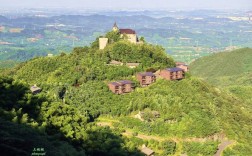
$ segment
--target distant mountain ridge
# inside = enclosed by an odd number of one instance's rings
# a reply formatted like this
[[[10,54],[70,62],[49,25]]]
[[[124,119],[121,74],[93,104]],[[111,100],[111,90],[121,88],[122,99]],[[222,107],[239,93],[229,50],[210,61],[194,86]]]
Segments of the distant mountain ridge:
[[[166,50],[166,52],[173,56],[177,61],[189,62],[202,56],[210,55],[210,53],[219,51],[230,45],[231,39],[234,46],[241,47],[250,46],[252,41],[248,40],[252,35],[249,28],[250,24],[246,21],[233,21],[227,18],[226,14],[213,11],[199,11],[189,12],[177,11],[168,13],[162,12],[139,11],[133,12],[124,11],[120,12],[93,12],[89,14],[73,14],[73,12],[65,15],[51,14],[47,16],[43,16],[46,12],[38,12],[34,11],[32,15],[26,14],[21,15],[13,13],[13,15],[4,14],[6,17],[1,16],[0,25],[3,26],[0,31],[2,31],[0,35],[2,41],[0,49],[1,61],[7,60],[24,61],[28,60],[36,56],[45,56],[49,53],[58,54],[63,51],[68,52],[75,46],[88,46],[96,38],[110,29],[115,21],[120,28],[128,28],[136,30],[139,36],[144,36],[146,41],[155,44],[162,45]],[[5,42],[12,43],[6,46]],[[187,55],[190,50],[190,57]]]
[[[156,18],[144,15],[124,16],[111,16],[96,14],[92,15],[64,15],[48,17],[38,17],[34,16],[30,17],[18,17],[13,20],[3,16],[0,16],[1,20],[5,22],[11,21],[11,23],[15,25],[23,23],[31,23],[33,22],[42,24],[43,23],[58,23],[60,22],[64,24],[69,24],[73,23],[86,24],[87,20],[88,22],[89,23],[98,23],[97,20],[102,23],[104,24],[105,28],[110,27],[111,27],[111,23],[114,23],[115,21],[119,24],[123,23],[127,23],[127,25],[138,25],[138,21],[141,20],[141,24],[143,22],[150,23],[148,24],[155,22],[166,22],[166,23],[183,21],[188,22],[190,21],[189,18],[178,19],[171,17],[166,17]],[[219,19],[214,18],[210,18],[212,22],[213,21],[220,20],[224,20],[221,18],[217,18]],[[229,21],[231,20],[227,19],[225,19]]]
[[[3,22],[5,22],[9,19],[4,16],[0,15],[0,25],[2,21]]]

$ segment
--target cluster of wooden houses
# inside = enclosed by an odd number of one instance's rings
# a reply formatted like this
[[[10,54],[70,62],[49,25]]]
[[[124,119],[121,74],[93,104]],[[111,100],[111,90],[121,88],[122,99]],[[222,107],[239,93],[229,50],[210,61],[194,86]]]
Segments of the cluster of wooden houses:
[[[167,68],[159,71],[155,73],[149,72],[144,72],[138,73],[137,72],[136,77],[142,87],[148,86],[149,85],[155,82],[157,77],[160,77],[167,80],[180,80],[184,78],[185,76],[185,72],[189,71],[189,70],[188,66],[184,63],[180,62],[176,62],[176,67],[172,68]],[[119,80],[121,81],[112,82],[108,84],[109,88],[113,93],[118,94],[128,93],[133,91],[134,89],[134,84],[132,81],[126,80]]]

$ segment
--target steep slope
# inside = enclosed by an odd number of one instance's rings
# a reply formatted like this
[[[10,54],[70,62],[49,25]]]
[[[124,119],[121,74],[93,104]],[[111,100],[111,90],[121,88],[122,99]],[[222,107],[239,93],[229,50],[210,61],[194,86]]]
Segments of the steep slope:
[[[71,94],[71,89],[78,89],[71,85],[95,85],[93,88],[90,86],[86,93],[100,94],[99,87],[105,90],[105,94],[112,95],[108,90],[106,85],[103,81],[112,80],[122,78],[127,78],[131,79],[135,72],[144,70],[150,68],[165,67],[174,65],[174,61],[166,55],[163,49],[157,46],[153,46],[145,44],[140,46],[133,45],[127,42],[117,42],[105,51],[101,51],[95,48],[75,48],[72,54],[67,55],[63,53],[59,56],[51,58],[46,57],[36,58],[21,64],[14,69],[5,70],[0,75],[10,76],[14,76],[14,80],[10,78],[0,78],[0,118],[20,124],[26,125],[32,129],[38,129],[41,133],[45,133],[50,136],[61,135],[55,141],[67,141],[70,145],[74,146],[73,153],[77,150],[84,154],[91,155],[141,155],[138,150],[138,146],[129,149],[125,138],[120,137],[117,131],[112,132],[110,129],[98,127],[94,125],[93,120],[101,114],[104,114],[103,109],[108,108],[108,102],[101,106],[99,102],[90,106],[87,101],[83,108],[77,106],[81,101],[90,97],[82,98],[67,96]],[[125,62],[137,60],[141,65],[134,69],[129,68],[125,66],[114,66],[108,65],[111,59]],[[43,88],[43,92],[38,95],[32,95],[28,90],[28,86],[35,84]],[[32,153],[31,147],[20,146],[12,150],[15,152],[22,151],[24,155]],[[117,48],[127,49],[128,55],[124,58],[113,55]],[[11,152],[5,144],[2,148],[6,153]],[[8,136],[13,137],[21,135],[15,131]],[[34,141],[34,147],[38,141]],[[64,152],[60,148],[58,152]],[[25,137],[20,139],[28,140]],[[51,150],[45,146],[46,150]],[[17,143],[14,139],[13,144]],[[76,98],[73,100],[68,100],[72,98]],[[64,89],[65,93],[61,94]],[[95,107],[101,107],[100,109]]]
[[[136,73],[134,72],[145,70],[151,68],[157,69],[167,67],[171,67],[175,65],[173,59],[166,55],[165,51],[161,47],[144,44],[139,46],[131,43],[121,41],[109,46],[103,52],[95,48],[90,48],[86,47],[82,48],[75,48],[71,54],[67,55],[63,53],[59,56],[53,57],[52,58],[44,57],[36,58],[21,65],[16,69],[19,69],[15,75],[15,79],[24,79],[30,83],[30,84],[34,84],[42,82],[47,82],[48,84],[59,83],[65,84],[84,83],[90,80],[110,80],[123,78]],[[128,62],[137,62],[141,64],[136,68],[132,69],[125,66],[114,66],[108,65],[111,60],[121,61],[125,63]]]
[[[197,60],[190,65],[191,71],[192,74],[202,78],[211,83],[217,86],[224,87],[228,88],[232,92],[244,99],[251,99],[250,94],[252,94],[252,86],[251,88],[252,82],[252,49],[248,48],[244,48],[230,52],[224,52],[201,58]]]
[[[247,73],[251,73],[252,71],[252,49],[248,48],[243,48],[245,49],[241,49],[229,52],[225,52],[217,53],[213,55],[204,57],[199,59],[195,61],[190,65],[192,74],[195,74],[204,78],[209,78],[207,79],[212,80],[219,77],[228,76],[235,76]]]
[[[19,81],[15,81],[10,78],[0,78],[0,123],[1,133],[0,141],[1,139],[0,148],[3,155],[33,155],[37,155],[45,153],[48,155],[126,155],[141,155],[136,148],[128,150],[123,139],[116,133],[112,133],[108,128],[101,128],[93,125],[87,112],[80,111],[74,107],[74,105],[65,104],[60,100],[52,99],[44,93],[40,93],[39,95],[32,95],[25,84]],[[41,150],[43,147],[43,153]]]
[[[94,47],[75,48],[70,55],[63,54],[50,58],[43,57],[34,59],[22,64],[14,69],[2,73],[14,76],[14,80],[3,78],[0,82],[0,87],[2,87],[1,116],[7,120],[30,126],[35,124],[38,128],[42,128],[47,135],[58,133],[62,134],[63,138],[76,148],[84,151],[89,155],[138,155],[138,149],[143,143],[154,149],[158,155],[174,154],[175,150],[178,154],[186,153],[190,155],[213,155],[219,143],[224,138],[208,139],[221,134],[229,140],[234,140],[237,144],[231,149],[225,150],[225,155],[247,155],[251,153],[252,137],[250,129],[252,129],[251,120],[251,108],[239,99],[220,90],[198,79],[187,75],[186,79],[179,81],[168,81],[160,79],[149,87],[140,88],[134,75],[140,71],[174,66],[174,61],[166,55],[162,47],[145,44],[139,46],[126,42],[120,41],[110,45],[104,50],[99,50]],[[129,79],[136,82],[136,89],[131,93],[119,96],[109,91],[107,84],[110,80]],[[133,131],[135,136],[140,132],[147,136],[165,137],[168,142],[156,141],[149,141],[133,137],[120,137],[125,130]],[[119,121],[114,129],[96,126],[96,120],[101,116],[111,117]],[[137,68],[133,69],[123,66],[117,66],[107,65],[112,59],[124,62],[139,62],[140,64]],[[31,84],[36,84],[44,90],[37,95],[31,95],[26,88]],[[139,111],[145,111],[147,120],[143,121],[131,117]],[[151,111],[157,111],[161,116],[156,118],[151,115]],[[172,145],[173,149],[167,151],[167,145]],[[194,143],[198,140],[207,140]]]

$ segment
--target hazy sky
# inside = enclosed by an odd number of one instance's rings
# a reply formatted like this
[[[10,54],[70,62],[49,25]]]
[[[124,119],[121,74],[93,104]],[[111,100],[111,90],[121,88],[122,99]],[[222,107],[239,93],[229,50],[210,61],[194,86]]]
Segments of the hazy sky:
[[[94,8],[117,9],[157,9],[161,8],[176,9],[239,9],[241,8],[252,9],[252,0],[0,0],[0,8],[7,7],[23,7],[21,8],[27,7],[31,8],[50,7],[67,7],[76,8],[74,7],[83,8]]]

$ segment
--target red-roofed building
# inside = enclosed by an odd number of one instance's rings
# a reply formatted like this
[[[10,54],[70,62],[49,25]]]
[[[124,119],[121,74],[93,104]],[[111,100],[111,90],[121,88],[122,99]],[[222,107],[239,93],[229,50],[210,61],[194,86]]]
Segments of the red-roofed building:
[[[130,29],[119,29],[120,34],[136,34],[136,32],[134,30]]]
[[[119,33],[121,38],[125,39],[131,42],[132,43],[138,44],[142,44],[143,42],[144,41],[139,41],[137,36],[135,30],[129,29],[119,29],[116,23],[114,23],[114,25],[112,29],[114,31]],[[100,50],[104,49],[107,46],[109,39],[104,37],[100,37],[102,38],[99,38],[99,48]]]
[[[160,75],[162,78],[169,80],[180,80],[184,78],[184,70],[180,68],[176,67],[172,68],[168,68],[161,70]]]
[[[183,62],[176,62],[176,67],[180,68],[184,70],[184,72],[188,72],[189,70],[189,69],[188,65]]]
[[[143,73],[139,73],[136,75],[137,79],[140,83],[141,86],[147,86],[155,82],[156,80],[156,76],[151,72],[145,72]]]
[[[119,29],[116,23],[115,23],[112,30],[115,31],[119,31],[119,33],[120,33],[122,38],[123,38],[125,34],[127,39],[128,40],[133,43],[137,43],[138,41],[138,40],[135,30],[129,29]]]
[[[118,94],[128,93],[133,91],[133,82],[128,80],[122,80],[120,81],[112,82],[108,84],[109,89],[113,92],[113,93]]]

